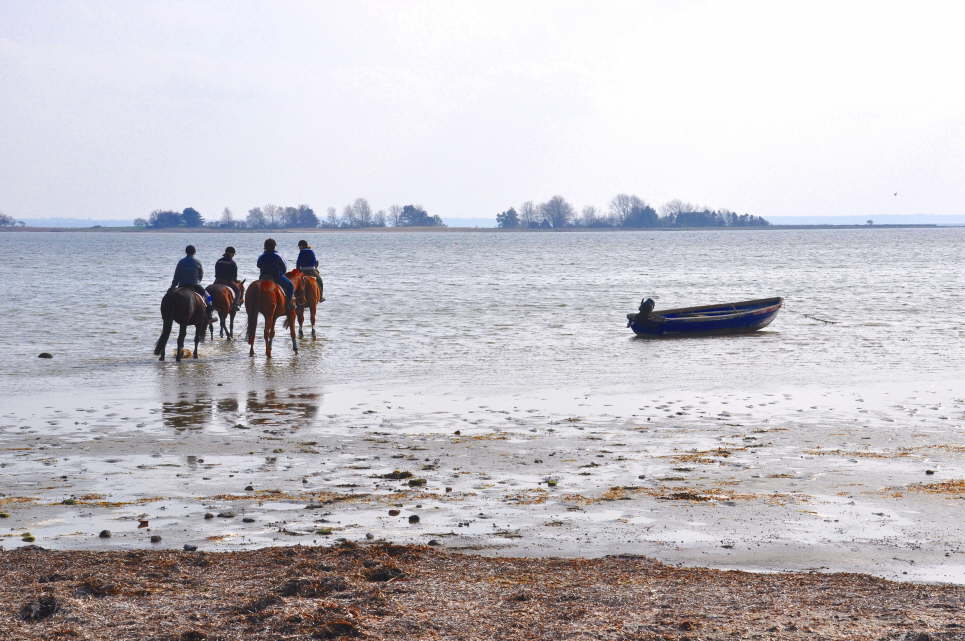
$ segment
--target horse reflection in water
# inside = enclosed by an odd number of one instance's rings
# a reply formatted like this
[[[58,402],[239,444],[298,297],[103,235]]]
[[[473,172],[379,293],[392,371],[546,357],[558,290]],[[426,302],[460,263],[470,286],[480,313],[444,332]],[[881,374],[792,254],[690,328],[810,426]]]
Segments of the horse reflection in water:
[[[281,396],[274,390],[269,390],[264,393],[264,397],[260,398],[256,391],[248,391],[246,402],[246,415],[248,424],[253,425],[285,427],[291,429],[298,429],[313,420],[319,412],[319,405],[318,400],[320,395],[314,392],[299,392],[292,390]]]
[[[212,404],[210,398],[202,396],[191,399],[182,398],[176,401],[167,401],[161,403],[161,415],[163,423],[168,427],[177,431],[182,431],[188,429],[200,430],[209,425],[212,419]]]

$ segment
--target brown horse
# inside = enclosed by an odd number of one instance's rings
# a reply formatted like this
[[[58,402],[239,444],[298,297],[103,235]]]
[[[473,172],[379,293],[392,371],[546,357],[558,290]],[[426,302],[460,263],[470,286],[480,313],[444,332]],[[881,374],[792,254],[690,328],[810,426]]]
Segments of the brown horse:
[[[296,314],[299,326],[298,333],[300,339],[304,337],[303,329],[305,307],[307,306],[310,312],[311,336],[316,337],[315,327],[317,307],[321,299],[321,294],[317,282],[313,276],[305,274],[297,269],[289,272],[285,275],[293,282],[297,310]]]
[[[266,357],[271,358],[272,341],[274,337],[274,329],[276,320],[280,317],[287,316],[294,351],[298,352],[294,328],[294,313],[286,315],[285,293],[280,286],[271,280],[256,280],[249,286],[245,300],[245,305],[248,316],[247,337],[250,348],[249,356],[254,356],[254,342],[256,334],[259,312],[265,317],[264,339],[266,346]]]
[[[205,307],[205,303],[197,292],[187,286],[168,290],[161,302],[161,312],[163,323],[162,333],[155,346],[154,354],[159,356],[160,361],[165,360],[164,352],[174,321],[178,322],[180,329],[177,341],[177,351],[176,360],[181,362],[186,332],[189,325],[195,325],[195,336],[193,358],[198,359],[198,344],[204,340],[207,326],[209,322]]]
[[[233,336],[233,323],[236,315],[235,306],[236,291],[231,286],[219,283],[213,283],[206,288],[212,299],[213,308],[218,312],[220,326],[219,331],[219,337],[227,335],[227,340],[231,340]],[[238,303],[244,303],[244,280],[234,282],[240,294],[241,299]],[[213,340],[213,319],[209,326]],[[225,324],[230,319],[230,327]]]

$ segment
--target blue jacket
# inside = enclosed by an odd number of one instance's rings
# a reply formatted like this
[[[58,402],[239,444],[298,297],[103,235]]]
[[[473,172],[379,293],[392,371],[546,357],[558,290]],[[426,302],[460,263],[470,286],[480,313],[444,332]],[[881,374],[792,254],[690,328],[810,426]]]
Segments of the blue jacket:
[[[312,268],[317,268],[319,263],[313,250],[309,248],[305,248],[300,250],[296,263],[297,268],[305,267]]]
[[[177,264],[171,287],[186,286],[199,285],[203,277],[203,269],[201,264],[197,259],[192,256],[184,256]]]
[[[266,251],[257,259],[257,266],[260,272],[272,276],[275,280],[280,277],[284,277],[287,268],[285,263],[281,256],[274,251],[270,252]]]

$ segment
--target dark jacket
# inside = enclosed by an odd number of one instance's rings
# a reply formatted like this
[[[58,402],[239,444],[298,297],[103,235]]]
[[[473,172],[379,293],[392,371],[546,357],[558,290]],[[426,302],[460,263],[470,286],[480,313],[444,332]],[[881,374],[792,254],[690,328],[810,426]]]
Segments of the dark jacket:
[[[300,268],[304,267],[309,268],[317,268],[319,263],[313,250],[309,248],[305,248],[300,250],[296,263],[296,267]]]
[[[286,264],[279,254],[273,251],[270,252],[266,251],[257,259],[257,266],[261,273],[268,275],[275,279],[283,277],[287,271]]]
[[[237,264],[229,256],[223,256],[215,263],[215,279],[217,280],[233,282],[237,280],[238,270]]]
[[[177,263],[171,287],[186,286],[192,286],[200,284],[203,277],[203,269],[201,264],[197,259],[192,256],[186,256]]]

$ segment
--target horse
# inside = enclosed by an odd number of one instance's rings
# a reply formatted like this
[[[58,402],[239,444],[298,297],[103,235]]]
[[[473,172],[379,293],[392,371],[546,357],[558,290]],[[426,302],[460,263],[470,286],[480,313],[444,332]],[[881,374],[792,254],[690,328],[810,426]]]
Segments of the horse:
[[[235,289],[228,285],[220,283],[213,283],[206,288],[212,299],[213,308],[218,312],[220,325],[219,332],[219,337],[227,335],[227,340],[233,340],[233,324],[236,313],[234,303],[237,295]],[[234,282],[240,292],[241,302],[244,302],[244,280]],[[209,326],[212,340],[214,338],[213,329],[213,319]],[[230,318],[230,328],[225,324]]]
[[[298,331],[299,338],[304,338],[303,328],[305,307],[309,307],[312,338],[316,337],[315,327],[317,307],[321,299],[321,293],[314,277],[303,273],[296,268],[285,275],[293,282],[297,307],[296,314],[299,326]]]
[[[260,279],[253,282],[248,288],[245,298],[245,306],[248,317],[247,332],[247,339],[250,346],[249,356],[254,357],[254,342],[256,334],[259,312],[265,317],[264,339],[266,346],[266,357],[271,358],[272,341],[274,337],[274,329],[276,320],[281,316],[286,316],[290,330],[293,350],[298,351],[294,327],[294,312],[286,314],[285,294],[279,285],[273,281]]]
[[[181,362],[186,332],[189,325],[195,325],[195,334],[193,358],[198,359],[198,344],[204,340],[209,321],[205,303],[197,292],[188,287],[171,288],[163,297],[160,308],[163,321],[162,333],[155,346],[154,354],[159,356],[160,362],[165,360],[164,352],[174,321],[178,322],[180,329],[177,341],[177,350],[176,361]]]

